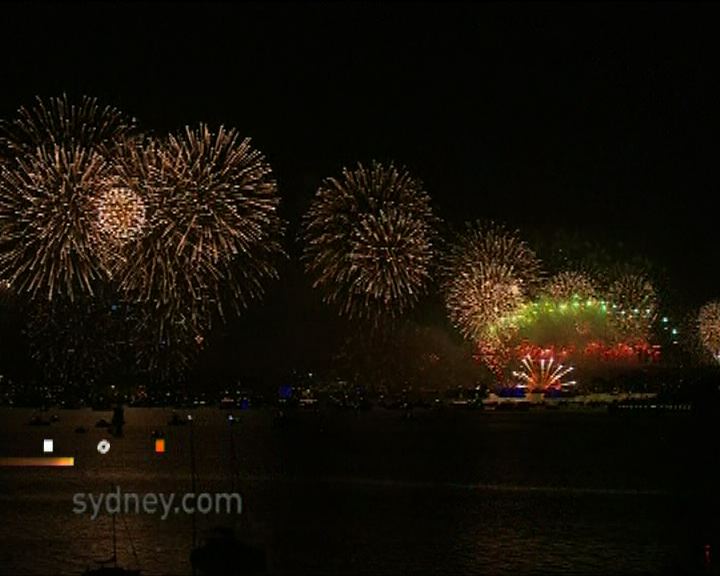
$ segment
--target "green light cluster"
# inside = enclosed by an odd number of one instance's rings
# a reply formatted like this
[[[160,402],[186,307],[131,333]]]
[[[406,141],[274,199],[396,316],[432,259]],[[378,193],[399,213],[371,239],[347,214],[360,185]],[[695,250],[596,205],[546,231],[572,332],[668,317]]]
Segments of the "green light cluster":
[[[565,317],[574,319],[591,313],[595,315],[607,316],[608,310],[608,305],[607,301],[590,298],[586,299],[575,295],[569,299],[553,299],[545,297],[533,302],[529,302],[519,307],[515,312],[500,319],[495,325],[491,327],[491,331],[498,331],[510,329],[520,329],[536,323],[540,318],[556,316],[559,320]]]

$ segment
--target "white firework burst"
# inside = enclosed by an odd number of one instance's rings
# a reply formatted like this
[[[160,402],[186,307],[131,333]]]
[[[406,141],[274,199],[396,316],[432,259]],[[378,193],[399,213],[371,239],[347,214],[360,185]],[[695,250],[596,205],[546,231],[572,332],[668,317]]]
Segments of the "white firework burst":
[[[562,364],[556,363],[554,357],[546,358],[533,359],[530,355],[526,355],[521,362],[521,371],[513,371],[513,376],[517,378],[531,391],[544,391],[550,389],[559,389],[570,386],[575,385],[576,381],[563,381],[564,377],[571,373],[575,369],[571,366],[565,366]]]

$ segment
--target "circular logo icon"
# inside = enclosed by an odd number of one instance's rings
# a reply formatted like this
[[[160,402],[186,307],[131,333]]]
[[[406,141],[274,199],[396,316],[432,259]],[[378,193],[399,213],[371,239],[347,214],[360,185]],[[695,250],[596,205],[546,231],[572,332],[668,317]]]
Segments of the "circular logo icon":
[[[97,448],[98,452],[103,455],[108,453],[110,449],[110,442],[104,439],[98,443]]]

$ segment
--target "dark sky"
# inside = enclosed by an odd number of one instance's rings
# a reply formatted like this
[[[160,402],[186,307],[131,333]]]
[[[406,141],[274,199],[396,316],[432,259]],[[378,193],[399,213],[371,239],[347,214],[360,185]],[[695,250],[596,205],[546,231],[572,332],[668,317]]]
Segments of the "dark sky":
[[[217,5],[195,4],[62,4],[55,6],[36,4],[4,7],[0,35],[0,115],[6,118],[35,95],[90,94],[125,109],[150,128],[162,131],[202,121],[236,126],[266,153],[276,172],[291,233],[321,178],[359,160],[396,160],[424,180],[441,216],[452,224],[475,218],[494,218],[542,239],[564,230],[599,243],[623,243],[629,256],[642,253],[666,268],[673,283],[693,305],[720,293],[716,196],[718,180],[720,9],[708,4],[314,4]],[[297,270],[291,270],[276,290],[300,290]],[[292,297],[283,299],[290,314]]]

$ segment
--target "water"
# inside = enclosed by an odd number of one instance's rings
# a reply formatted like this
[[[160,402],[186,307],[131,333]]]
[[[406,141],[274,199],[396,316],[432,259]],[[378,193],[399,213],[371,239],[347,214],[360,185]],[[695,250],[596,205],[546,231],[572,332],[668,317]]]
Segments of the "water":
[[[521,413],[419,412],[409,421],[398,412],[376,410],[365,413],[301,413],[285,427],[274,425],[271,411],[234,412],[240,422],[229,426],[225,411],[206,409],[193,411],[199,492],[240,492],[244,508],[241,516],[214,515],[196,517],[200,533],[215,525],[232,526],[239,536],[265,546],[272,573],[573,573],[719,573],[712,554],[720,551],[716,521],[716,477],[711,467],[718,462],[713,426],[700,426],[687,414],[618,415],[555,411]],[[170,409],[127,409],[125,436],[117,440],[92,424],[111,415],[87,410],[57,411],[61,421],[49,427],[26,427],[31,410],[0,410],[0,456],[41,455],[43,438],[53,437],[55,454],[76,456],[74,469],[0,469],[0,574],[77,574],[112,553],[110,517],[102,515],[96,520],[73,513],[73,493],[106,492],[119,485],[123,492],[190,492],[190,426],[168,427]],[[190,574],[191,517],[171,514],[165,521],[158,515],[127,515],[117,519],[118,562],[150,574]],[[153,453],[152,430],[165,432],[166,454]],[[112,448],[106,456],[95,449],[101,438],[109,438]],[[90,428],[86,435],[73,432],[79,424]]]

